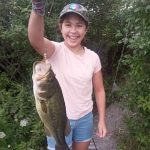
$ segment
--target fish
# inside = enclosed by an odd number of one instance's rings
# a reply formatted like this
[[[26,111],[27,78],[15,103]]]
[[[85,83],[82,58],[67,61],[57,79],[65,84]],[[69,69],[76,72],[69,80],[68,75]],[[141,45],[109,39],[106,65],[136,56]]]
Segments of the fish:
[[[40,118],[44,125],[45,132],[47,136],[51,136],[55,139],[56,143],[55,148],[57,150],[69,150],[69,148],[65,140],[65,136],[69,135],[69,134],[71,130],[70,126],[69,121],[66,114],[66,109],[64,99],[61,88],[57,79],[54,73],[50,64],[43,60],[39,61],[37,61],[33,63],[33,72],[32,76],[33,84],[33,91],[35,99],[35,104],[37,112]]]

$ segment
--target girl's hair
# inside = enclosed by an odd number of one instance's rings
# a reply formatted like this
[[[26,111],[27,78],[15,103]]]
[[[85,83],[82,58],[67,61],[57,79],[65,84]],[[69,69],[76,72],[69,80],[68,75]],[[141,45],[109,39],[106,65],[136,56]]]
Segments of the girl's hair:
[[[71,14],[69,13],[68,13],[64,15],[58,20],[57,27],[58,31],[57,29],[58,34],[62,35],[61,34],[61,28],[62,24],[66,18]],[[86,39],[85,36],[81,42],[82,45],[85,46],[86,46]],[[82,20],[82,22],[83,20],[86,26],[87,29],[88,27],[88,22],[86,22],[83,18],[79,16]]]

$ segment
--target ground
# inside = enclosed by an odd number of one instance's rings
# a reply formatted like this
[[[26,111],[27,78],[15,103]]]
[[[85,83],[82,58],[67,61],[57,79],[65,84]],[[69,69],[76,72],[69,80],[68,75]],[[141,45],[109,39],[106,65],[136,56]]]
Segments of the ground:
[[[117,150],[118,139],[117,141],[118,136],[117,135],[125,130],[125,125],[123,121],[124,118],[128,113],[127,109],[123,108],[123,106],[119,103],[113,103],[115,104],[111,104],[106,110],[106,121],[108,132],[107,136],[103,138],[98,138],[95,133],[96,133],[97,127],[97,117],[98,119],[97,113],[94,117],[94,129],[93,138],[91,142],[89,150]]]

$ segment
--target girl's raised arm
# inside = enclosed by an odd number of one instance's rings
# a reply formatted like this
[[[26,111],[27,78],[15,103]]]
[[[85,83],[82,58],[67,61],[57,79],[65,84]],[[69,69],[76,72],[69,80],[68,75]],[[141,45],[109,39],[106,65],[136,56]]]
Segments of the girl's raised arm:
[[[30,43],[35,50],[42,55],[44,55],[45,52],[48,58],[49,57],[50,57],[54,51],[55,47],[54,49],[54,44],[49,40],[45,38],[44,37],[44,19],[45,5],[44,0],[32,0],[32,9],[29,21],[28,28],[28,36]]]

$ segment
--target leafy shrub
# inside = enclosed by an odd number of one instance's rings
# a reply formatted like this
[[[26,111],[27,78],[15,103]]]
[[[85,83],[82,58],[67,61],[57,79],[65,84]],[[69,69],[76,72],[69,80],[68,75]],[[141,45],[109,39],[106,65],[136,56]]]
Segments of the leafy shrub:
[[[127,119],[128,129],[129,127],[129,132],[121,142],[123,144],[121,149],[126,149],[133,150],[131,149],[142,150],[148,150],[150,145],[150,103],[150,72],[149,68],[150,64],[149,57],[150,59],[150,44],[149,40],[150,34],[150,19],[149,21],[150,5],[147,0],[142,1],[139,0],[126,3],[126,10],[124,10],[125,23],[125,27],[120,33],[126,36],[118,43],[122,42],[129,48],[128,53],[124,57],[122,61],[122,65],[128,66],[128,69],[126,73],[126,81],[123,86],[122,95],[128,95],[124,99],[130,109],[134,115]]]
[[[28,149],[32,148],[33,149],[39,149],[43,147],[44,147],[45,143],[44,139],[46,138],[42,129],[43,128],[39,118],[35,109],[34,100],[32,92],[32,89],[22,84],[17,83],[9,80],[6,74],[1,74],[0,77],[0,128],[0,132],[6,134],[0,140],[0,145],[1,149],[7,149],[9,148],[17,150]]]

